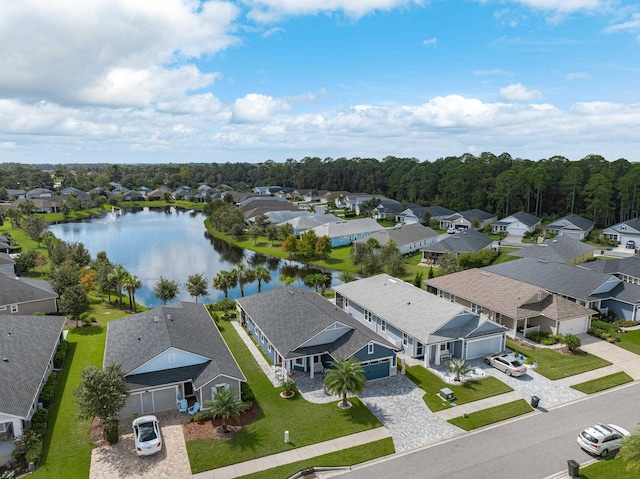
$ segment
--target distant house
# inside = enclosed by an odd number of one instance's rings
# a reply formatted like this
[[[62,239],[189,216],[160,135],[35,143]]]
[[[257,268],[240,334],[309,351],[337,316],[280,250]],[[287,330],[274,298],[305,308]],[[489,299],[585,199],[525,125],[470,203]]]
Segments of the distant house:
[[[222,389],[230,389],[240,398],[241,383],[246,380],[205,306],[199,303],[181,302],[149,310],[113,321],[108,324],[104,358],[104,365],[112,363],[121,364],[131,393],[120,414],[121,418],[175,409],[179,397],[199,402],[202,408],[206,400],[210,400]]]
[[[18,278],[11,274],[0,274],[0,314],[12,314],[29,315],[37,313],[56,313],[58,310],[57,304],[58,294],[54,292],[50,284],[46,281],[27,278]]]
[[[161,187],[154,190],[153,190],[147,194],[147,199],[150,201],[156,201],[163,200],[164,198],[165,193],[169,192],[170,194],[170,190],[164,187]]]
[[[306,231],[321,225],[334,222],[344,221],[332,214],[308,214],[304,215],[299,215],[292,219],[287,220],[278,224],[278,227],[284,223],[288,223],[292,225],[294,229],[294,235],[299,236]]]
[[[392,239],[400,251],[404,255],[408,255],[436,242],[439,235],[434,230],[421,224],[400,225],[392,228],[385,228],[375,233],[368,238],[359,239],[355,242],[366,242],[370,238],[376,239],[381,246],[386,245]]]
[[[592,221],[574,214],[572,214],[556,220],[548,224],[545,230],[558,236],[568,236],[578,240],[584,240],[593,228],[595,223]]]
[[[505,347],[506,328],[458,305],[429,293],[408,283],[385,274],[383,274],[336,286],[336,305],[348,313],[371,330],[403,350],[405,354],[415,358],[424,358],[425,367],[431,363],[439,364],[444,360],[453,357],[468,359],[480,357],[487,353],[503,351]]]
[[[396,374],[396,347],[365,327],[349,315],[321,296],[310,290],[289,286],[238,299],[238,316],[242,324],[246,326],[249,333],[274,365],[283,367],[287,371],[298,371],[308,373],[310,377],[323,373],[333,362],[341,359],[355,357],[362,366],[367,380],[380,379]]]
[[[375,220],[384,219],[394,219],[399,214],[402,209],[402,204],[394,200],[389,201],[381,201],[381,203],[373,209],[372,216]]]
[[[468,228],[451,235],[433,244],[421,249],[422,253],[422,261],[436,263],[441,256],[448,252],[454,253],[456,257],[460,254],[465,253],[476,252],[488,248],[492,245],[493,240],[487,236],[479,232],[472,228]]]
[[[54,196],[55,193],[51,190],[46,188],[36,188],[29,191],[25,195],[27,199],[29,199],[34,200],[32,199],[48,198]]]
[[[273,186],[258,186],[253,188],[253,192],[258,194],[261,195],[272,195],[276,192],[282,189],[282,187],[281,186],[277,186],[271,185]]]
[[[123,199],[126,201],[144,201],[145,197],[140,191],[135,190],[131,190],[123,194]]]
[[[43,197],[29,200],[21,199],[16,200],[12,203],[12,207],[19,207],[20,204],[26,201],[30,201],[34,207],[34,211],[38,213],[52,213],[59,212],[63,205],[65,201],[64,197],[58,196],[53,197]]]
[[[640,257],[635,255],[630,257],[594,261],[582,264],[581,267],[594,271],[614,275],[623,281],[633,284],[640,285]]]
[[[428,290],[442,298],[459,304],[479,314],[484,315],[509,329],[508,334],[513,337],[534,330],[555,334],[581,334],[589,331],[591,316],[596,312],[535,285],[478,269],[471,269],[426,280]]]
[[[425,217],[428,212],[429,220],[433,218],[439,221],[440,219],[448,217],[455,213],[453,211],[441,206],[431,206],[423,207],[413,204],[409,204],[405,210],[396,215],[396,221],[407,224],[421,223],[425,223]]]
[[[8,253],[4,252],[0,252],[0,274],[15,276],[15,261]],[[1,235],[0,238],[4,238]]]
[[[541,223],[541,218],[539,218],[523,211],[521,211],[506,217],[492,224],[494,234],[503,232],[513,236],[523,236],[528,233],[532,233]]]
[[[0,253],[4,253],[9,254],[11,247],[8,237],[4,235],[0,235]]]
[[[613,275],[596,272],[580,266],[572,266],[556,262],[547,262],[532,258],[524,258],[481,268],[486,272],[503,276],[534,285],[564,297],[586,307],[606,314],[610,313],[619,318],[638,321],[640,317],[638,313],[640,302],[640,286],[626,282]]]
[[[528,246],[512,253],[511,256],[524,257],[531,257],[546,261],[558,262],[573,265],[583,263],[593,258],[594,247],[568,236],[560,236],[550,239],[548,239],[539,244]]]
[[[626,244],[627,241],[634,241],[638,244],[640,244],[640,218],[632,218],[632,219],[616,224],[603,230],[602,235],[603,237],[621,244]]]
[[[53,369],[53,359],[62,337],[62,333],[66,317],[60,316],[0,315],[0,349],[3,359],[0,363],[0,456],[3,456],[2,451],[11,451],[13,438],[22,436],[38,406],[39,396],[45,383]]]
[[[60,195],[64,197],[73,196],[74,196],[80,199],[87,199],[90,197],[89,193],[85,192],[74,187],[67,187],[60,191]]]
[[[349,221],[341,221],[323,224],[312,228],[318,237],[328,236],[331,240],[333,247],[345,246],[354,243],[356,240],[369,237],[384,228],[371,218],[363,218]]]
[[[497,216],[479,209],[474,209],[455,213],[439,220],[441,229],[448,229],[449,227],[462,228],[474,228],[478,230],[482,230],[487,226],[492,224],[497,221]]]
[[[3,198],[1,199],[6,199],[12,201],[18,199],[25,199],[26,197],[26,191],[21,189],[9,189],[9,188],[5,191],[7,191],[7,198]]]

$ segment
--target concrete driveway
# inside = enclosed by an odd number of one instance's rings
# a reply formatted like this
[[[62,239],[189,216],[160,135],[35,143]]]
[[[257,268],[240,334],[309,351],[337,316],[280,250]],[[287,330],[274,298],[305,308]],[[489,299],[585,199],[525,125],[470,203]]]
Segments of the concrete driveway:
[[[161,478],[182,479],[191,478],[191,472],[181,423],[183,419],[175,413],[156,414],[160,422],[163,445],[162,451],[152,456],[138,457],[135,453],[133,436],[130,419],[124,419],[120,421],[120,439],[118,443],[112,446],[98,447],[92,451],[90,479],[150,479]]]
[[[640,379],[640,356],[608,342],[587,334],[581,334],[577,336],[581,339],[581,345],[580,349],[610,362],[622,371],[626,372],[630,376],[635,380]]]

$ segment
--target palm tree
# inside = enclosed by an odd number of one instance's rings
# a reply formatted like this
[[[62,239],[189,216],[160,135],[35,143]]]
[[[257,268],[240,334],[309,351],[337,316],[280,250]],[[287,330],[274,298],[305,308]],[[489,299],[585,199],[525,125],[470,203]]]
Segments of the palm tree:
[[[255,273],[254,270],[248,269],[244,263],[239,263],[232,271],[235,275],[240,288],[241,297],[244,297],[244,285],[253,281],[255,277]]]
[[[340,407],[345,409],[351,406],[347,399],[347,395],[362,392],[366,384],[363,367],[357,359],[352,357],[335,361],[330,364],[330,368],[325,377],[324,383],[329,392],[342,396]]]
[[[115,284],[116,294],[117,292],[118,300],[119,304],[122,305],[122,287],[123,289],[122,283],[124,279],[128,273],[127,272],[122,265],[118,264],[115,267],[109,275],[109,280]]]
[[[285,286],[288,286],[299,280],[296,277],[292,276],[281,276],[279,280],[277,282],[276,280],[276,285],[281,284]]]
[[[222,389],[217,391],[212,400],[205,401],[205,408],[208,409],[211,416],[212,421],[218,417],[221,418],[223,432],[226,433],[228,432],[227,422],[230,418],[237,417],[248,408],[249,405],[239,400],[235,392],[230,389]]]
[[[323,293],[325,289],[324,285],[326,284],[327,278],[326,274],[320,273],[314,273],[312,274],[308,274],[304,279],[305,284],[309,286],[314,286],[316,294],[318,290],[321,285],[323,286]]]
[[[352,272],[348,271],[343,271],[339,274],[338,279],[344,283],[352,282],[357,280],[358,279],[356,274]]]
[[[128,272],[122,282],[123,288],[128,292],[131,309],[135,312],[137,311],[137,306],[135,300],[135,292],[142,287],[142,283],[139,278],[135,275],[130,275]]]
[[[269,269],[262,265],[258,265],[255,270],[255,278],[258,283],[258,293],[262,292],[261,291],[261,287],[262,281],[268,284],[271,280],[271,274]]]
[[[473,367],[469,366],[463,358],[452,358],[447,365],[447,371],[455,375],[454,380],[459,382],[461,377],[468,375],[471,371]]]
[[[213,277],[212,283],[214,288],[224,292],[225,299],[228,299],[228,293],[229,289],[233,289],[237,284],[237,278],[233,272],[225,270],[222,270]]]

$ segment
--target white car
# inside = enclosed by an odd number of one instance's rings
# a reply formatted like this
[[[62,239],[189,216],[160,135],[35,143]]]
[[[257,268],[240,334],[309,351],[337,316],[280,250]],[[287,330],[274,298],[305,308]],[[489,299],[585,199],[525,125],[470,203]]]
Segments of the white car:
[[[138,456],[144,456],[154,454],[158,452],[162,449],[162,443],[158,419],[152,415],[148,415],[134,419],[132,426],[134,434],[135,449]]]
[[[623,438],[630,435],[628,431],[619,426],[611,424],[596,424],[582,431],[577,437],[577,441],[581,448],[591,454],[603,457],[605,457],[611,452],[617,451],[622,446]]]
[[[458,230],[454,227],[450,227],[447,229],[447,233],[449,234],[453,234],[457,232]]]
[[[518,377],[527,373],[526,367],[515,356],[508,354],[493,353],[484,355],[484,360],[485,364],[490,365],[510,376]]]

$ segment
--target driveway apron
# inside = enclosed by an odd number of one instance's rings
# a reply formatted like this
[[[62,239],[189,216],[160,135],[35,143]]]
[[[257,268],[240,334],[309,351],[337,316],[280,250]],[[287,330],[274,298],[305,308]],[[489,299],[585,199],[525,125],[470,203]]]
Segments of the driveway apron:
[[[399,374],[394,377],[369,382],[364,392],[359,395],[361,399],[391,433],[396,451],[401,452],[419,447],[461,434],[465,431],[450,424],[437,416],[428,409],[422,398],[425,392],[403,375]]]
[[[584,351],[611,362],[614,365],[631,376],[635,380],[640,379],[640,356],[637,355],[620,347],[602,340],[588,334],[578,334],[582,344],[580,348]]]

